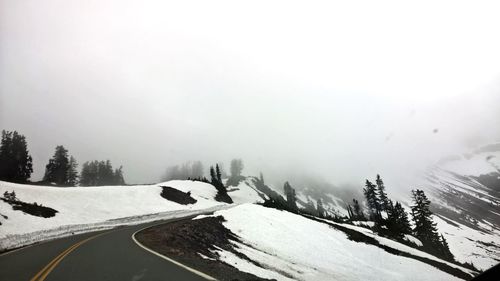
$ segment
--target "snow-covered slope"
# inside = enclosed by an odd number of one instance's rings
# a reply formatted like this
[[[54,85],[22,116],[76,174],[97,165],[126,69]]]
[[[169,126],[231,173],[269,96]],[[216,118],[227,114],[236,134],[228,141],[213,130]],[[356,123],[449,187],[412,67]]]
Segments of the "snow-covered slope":
[[[228,195],[232,198],[233,202],[237,204],[246,203],[261,203],[265,201],[263,200],[270,197],[263,192],[258,190],[255,184],[255,179],[257,178],[252,177],[248,177],[244,180],[239,182],[238,186],[235,187],[233,186],[228,187]]]
[[[77,232],[113,227],[118,225],[139,223],[147,221],[184,215],[191,213],[196,213],[206,209],[215,209],[228,205],[214,200],[216,189],[212,186],[206,183],[190,181],[172,181],[151,185],[123,186],[75,187],[65,188],[16,184],[0,181],[0,197],[5,191],[9,192],[14,191],[18,199],[27,203],[36,203],[57,210],[56,216],[47,218],[30,215],[20,210],[14,210],[10,204],[0,200],[0,250],[16,247],[54,237],[66,235]],[[168,200],[160,196],[162,190],[162,186],[168,186],[184,192],[191,192],[191,196],[198,201],[194,204],[182,205]]]
[[[240,241],[232,241],[235,252],[216,248],[214,252],[220,260],[237,268],[242,271],[251,273],[263,278],[273,278],[279,280],[424,280],[461,280],[455,277],[421,261],[393,254],[377,246],[350,240],[344,232],[333,228],[327,224],[311,220],[298,215],[287,212],[251,204],[244,204],[232,208],[215,212],[214,216],[223,216],[225,220],[224,226],[239,237]],[[428,254],[387,239],[370,234],[380,240],[381,244],[396,249],[432,259],[449,265],[466,273],[471,273],[467,269],[447,263]],[[248,261],[244,256],[248,257],[252,262]],[[352,228],[360,227],[348,225]],[[361,227],[362,231],[369,231]]]
[[[447,158],[432,167],[426,172],[424,182],[420,185],[427,191],[432,203],[431,207],[436,215],[435,220],[438,224],[439,230],[443,232],[450,245],[450,249],[457,259],[462,262],[472,262],[481,269],[486,269],[500,262],[500,144],[493,144],[478,149],[470,153]]]

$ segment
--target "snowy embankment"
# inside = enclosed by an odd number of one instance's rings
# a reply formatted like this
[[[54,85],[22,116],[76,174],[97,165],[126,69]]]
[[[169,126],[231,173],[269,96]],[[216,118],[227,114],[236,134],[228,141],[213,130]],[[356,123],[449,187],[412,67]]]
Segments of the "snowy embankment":
[[[350,240],[345,233],[326,224],[287,212],[251,204],[244,204],[232,208],[215,212],[213,216],[223,216],[225,220],[224,226],[239,237],[239,241],[231,241],[234,247],[234,252],[221,249],[213,250],[218,255],[219,260],[235,267],[242,271],[251,273],[260,277],[281,280],[424,280],[461,280],[426,263],[410,258],[392,254],[381,248],[374,245]],[[403,251],[408,251],[412,254],[434,259],[444,264],[448,263],[425,253],[393,241],[374,235],[370,230],[356,226],[341,224],[374,237],[384,245]],[[451,264],[450,265],[466,273],[471,273],[467,269]],[[242,258],[242,254],[254,262]]]
[[[249,177],[244,180],[239,182],[238,186],[235,187],[233,186],[228,187],[228,193],[231,198],[235,204],[250,203],[264,203],[264,198],[268,199],[269,197],[265,194],[257,189],[252,181],[252,177]]]
[[[122,186],[77,187],[65,188],[44,186],[24,185],[0,181],[0,197],[5,191],[10,192],[14,191],[18,199],[27,203],[35,203],[55,209],[58,213],[53,217],[46,218],[28,214],[20,210],[15,210],[6,202],[0,199],[0,251],[18,247],[40,241],[88,231],[107,229],[121,225],[129,225],[164,219],[179,217],[226,208],[227,204],[215,201],[216,189],[212,186],[206,183],[190,181],[172,181],[151,185]],[[162,190],[162,186],[168,186],[184,192],[191,192],[191,196],[198,201],[194,204],[182,205],[168,200],[160,196]]]

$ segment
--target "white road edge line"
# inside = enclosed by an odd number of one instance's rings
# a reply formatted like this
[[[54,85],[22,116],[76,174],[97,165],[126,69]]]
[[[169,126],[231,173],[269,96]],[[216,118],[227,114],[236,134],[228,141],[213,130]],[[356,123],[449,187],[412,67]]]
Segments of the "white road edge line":
[[[141,244],[135,237],[135,235],[139,232],[148,228],[156,226],[162,224],[166,223],[164,222],[162,223],[156,224],[152,226],[148,226],[141,229],[133,233],[132,236],[133,241],[140,247],[145,250],[155,255],[172,263],[189,271],[207,280],[218,280],[202,272],[198,271],[179,262],[167,257],[148,248]]]

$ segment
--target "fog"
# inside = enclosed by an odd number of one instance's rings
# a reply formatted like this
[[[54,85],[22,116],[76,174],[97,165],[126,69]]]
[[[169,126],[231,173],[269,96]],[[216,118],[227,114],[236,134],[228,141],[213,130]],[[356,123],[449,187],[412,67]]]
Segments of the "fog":
[[[168,166],[187,161],[201,160],[206,165],[223,161],[228,169],[231,158],[243,158],[246,174],[256,174],[260,171],[277,181],[302,175],[315,175],[338,185],[357,185],[378,173],[393,181],[413,174],[447,155],[464,152],[480,145],[500,141],[500,8],[496,2],[425,1],[411,4],[396,2],[334,3],[327,2],[255,1],[240,3],[233,1],[24,1],[0,1],[0,129],[16,130],[25,135],[34,161],[33,180],[40,179],[56,145],[63,144],[80,164],[89,160],[110,159],[115,166],[123,164],[125,180],[130,183],[157,182]]]

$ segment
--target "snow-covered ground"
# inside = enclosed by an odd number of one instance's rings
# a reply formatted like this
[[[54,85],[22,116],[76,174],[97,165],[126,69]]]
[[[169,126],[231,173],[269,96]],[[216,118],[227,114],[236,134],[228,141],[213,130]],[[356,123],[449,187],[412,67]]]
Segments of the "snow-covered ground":
[[[246,203],[260,203],[264,202],[264,198],[269,198],[268,196],[261,192],[256,189],[254,184],[252,178],[249,177],[239,183],[236,187],[232,186],[228,188],[228,195],[232,198],[233,202],[237,204]]]
[[[500,231],[490,227],[491,232],[478,231],[454,221],[459,226],[452,225],[440,218],[435,216],[434,220],[437,224],[439,231],[441,231],[446,238],[450,248],[455,257],[455,259],[461,262],[473,262],[474,265],[483,270],[490,268],[500,262]]]
[[[259,266],[240,257],[234,253],[219,248],[215,250],[220,260],[237,268],[242,271],[248,272],[263,278],[274,278],[278,280],[453,280],[461,280],[453,276],[425,263],[413,259],[391,254],[376,246],[352,241],[348,239],[346,234],[323,223],[318,222],[287,212],[264,207],[252,204],[244,204],[232,208],[215,212],[214,216],[223,216],[226,221],[222,224],[240,238],[241,242],[233,241],[236,250],[259,264]],[[370,234],[385,245],[426,257],[430,255],[390,240]],[[372,232],[365,228],[350,225],[348,226],[366,233]],[[465,272],[469,270],[453,265]],[[431,257],[443,263],[447,263],[432,256]]]
[[[227,207],[227,204],[215,201],[216,189],[212,186],[206,183],[190,181],[172,181],[151,185],[122,186],[77,187],[65,188],[44,186],[24,185],[0,181],[0,197],[6,191],[15,191],[17,198],[26,203],[37,203],[54,209],[58,211],[54,217],[46,218],[30,215],[19,210],[15,210],[7,203],[0,199],[0,251],[29,244],[39,241],[86,231],[110,228],[120,225],[133,224],[199,213],[205,210],[214,210]],[[170,201],[160,196],[162,190],[161,186],[169,186],[184,192],[191,191],[191,196],[197,200],[195,204],[183,205]]]

